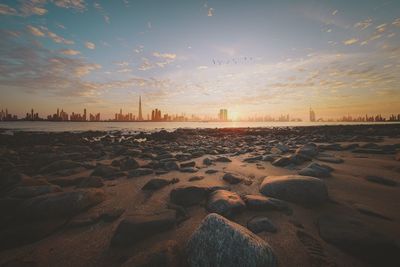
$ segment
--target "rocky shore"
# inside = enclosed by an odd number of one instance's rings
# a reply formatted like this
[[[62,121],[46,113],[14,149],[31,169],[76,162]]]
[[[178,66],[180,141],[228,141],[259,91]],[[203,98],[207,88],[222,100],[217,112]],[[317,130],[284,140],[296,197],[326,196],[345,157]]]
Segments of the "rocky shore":
[[[0,131],[0,266],[313,266],[400,266],[400,124],[383,125],[324,126],[283,128],[188,129],[131,134],[120,132],[45,133]]]

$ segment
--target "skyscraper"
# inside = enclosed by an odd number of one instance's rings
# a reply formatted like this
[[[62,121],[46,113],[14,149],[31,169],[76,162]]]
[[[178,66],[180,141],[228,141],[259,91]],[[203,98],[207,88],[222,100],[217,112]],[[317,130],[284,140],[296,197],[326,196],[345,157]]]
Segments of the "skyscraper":
[[[141,98],[141,96],[139,96],[139,109],[138,120],[141,121],[143,120],[142,113]]]
[[[316,117],[315,113],[311,108],[310,106],[309,116],[310,120],[310,122],[315,122],[316,121]]]

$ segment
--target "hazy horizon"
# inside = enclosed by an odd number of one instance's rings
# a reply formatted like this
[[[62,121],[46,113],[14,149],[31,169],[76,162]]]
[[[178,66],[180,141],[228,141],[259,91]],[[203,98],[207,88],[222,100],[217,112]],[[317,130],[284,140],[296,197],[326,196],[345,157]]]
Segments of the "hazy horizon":
[[[43,117],[55,113],[57,108],[70,112],[81,113],[85,107],[90,113],[100,112],[103,119],[110,119],[122,108],[124,113],[138,113],[138,99],[141,94],[144,117],[157,107],[164,113],[176,114],[217,116],[219,108],[227,108],[232,119],[258,115],[276,116],[287,114],[307,120],[310,105],[316,112],[317,117],[336,118],[345,115],[381,114],[385,116],[400,113],[400,1],[298,1],[229,1],[229,5],[224,1],[135,1],[42,0],[12,1],[5,0],[0,3],[1,38],[0,43],[0,110],[7,108],[10,112],[22,116],[32,108]]]

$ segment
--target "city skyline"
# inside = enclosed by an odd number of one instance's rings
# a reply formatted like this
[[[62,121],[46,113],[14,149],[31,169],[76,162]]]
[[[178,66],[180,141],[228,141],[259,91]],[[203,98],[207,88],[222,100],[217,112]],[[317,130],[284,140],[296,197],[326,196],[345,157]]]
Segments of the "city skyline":
[[[65,1],[18,1],[4,0],[0,6],[0,30],[2,37],[0,44],[0,107],[11,107],[19,117],[24,116],[28,107],[36,107],[41,114],[51,114],[59,106],[67,106],[72,110],[78,110],[82,107],[101,113],[104,118],[113,118],[116,110],[122,109],[138,114],[137,96],[141,95],[145,117],[155,107],[169,113],[181,114],[194,109],[199,116],[212,116],[222,107],[226,107],[234,118],[254,116],[265,113],[277,117],[284,113],[292,113],[306,121],[310,116],[304,107],[313,106],[321,117],[338,118],[345,114],[380,114],[387,117],[398,112],[400,100],[400,52],[400,1],[363,1],[362,5],[340,0],[325,2],[307,0],[303,1],[233,1],[229,6],[222,1],[148,1],[140,3],[133,1]]]

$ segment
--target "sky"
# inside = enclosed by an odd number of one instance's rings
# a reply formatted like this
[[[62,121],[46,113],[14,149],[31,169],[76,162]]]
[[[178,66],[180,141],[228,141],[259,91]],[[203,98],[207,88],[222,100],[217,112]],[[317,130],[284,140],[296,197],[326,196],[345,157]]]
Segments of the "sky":
[[[138,95],[142,96],[143,113],[147,114],[158,107],[163,113],[210,116],[216,116],[220,108],[227,108],[231,118],[264,115],[277,116],[288,113],[295,117],[307,118],[310,106],[315,110],[317,117],[335,118],[345,115],[383,114],[400,113],[400,1],[396,0],[313,0],[296,1],[278,0],[231,0],[227,1],[177,0],[112,0],[0,0],[0,108],[21,116],[33,108],[43,117],[62,108],[69,113],[80,112],[85,108],[91,113],[100,112],[104,119],[111,118],[122,108],[123,112],[138,114]]]

